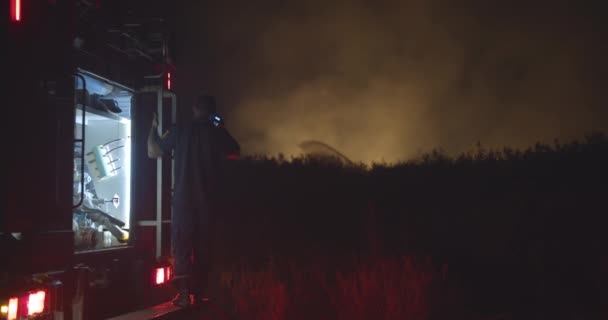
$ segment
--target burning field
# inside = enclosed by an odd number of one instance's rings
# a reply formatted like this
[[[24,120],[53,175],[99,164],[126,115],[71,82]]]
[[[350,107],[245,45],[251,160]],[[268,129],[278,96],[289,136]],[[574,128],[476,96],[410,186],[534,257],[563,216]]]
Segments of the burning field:
[[[537,142],[552,143],[555,138],[562,140],[581,139],[586,132],[608,129],[605,88],[608,71],[605,20],[593,3],[575,3],[563,0],[552,1],[550,6],[540,6],[530,1],[513,1],[501,5],[478,0],[463,3],[446,0],[310,1],[289,4],[270,1],[206,2],[186,10],[181,17],[179,64],[189,66],[180,72],[176,85],[185,114],[191,98],[202,91],[216,94],[229,128],[234,132],[247,154],[297,156],[303,152],[298,145],[307,140],[320,141],[338,150],[354,162],[400,162],[440,148],[451,157],[473,149],[477,143],[493,148],[524,148]]]

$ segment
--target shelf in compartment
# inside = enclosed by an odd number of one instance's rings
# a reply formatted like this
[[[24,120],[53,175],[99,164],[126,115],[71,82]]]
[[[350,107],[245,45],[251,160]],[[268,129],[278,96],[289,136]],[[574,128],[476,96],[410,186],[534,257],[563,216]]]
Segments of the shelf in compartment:
[[[133,256],[135,249],[133,245],[126,244],[122,244],[118,246],[99,249],[95,249],[79,251],[74,252],[75,259],[77,263],[87,263],[93,265],[97,262],[104,262],[111,261],[115,259],[128,259]]]
[[[119,121],[121,122],[130,121],[130,119],[122,117],[118,115],[91,107],[86,106],[86,120],[107,120],[109,119]],[[76,110],[82,112],[84,108],[81,104],[76,104]],[[77,112],[76,117],[77,122],[82,120],[82,114]],[[93,117],[90,115],[95,115]]]

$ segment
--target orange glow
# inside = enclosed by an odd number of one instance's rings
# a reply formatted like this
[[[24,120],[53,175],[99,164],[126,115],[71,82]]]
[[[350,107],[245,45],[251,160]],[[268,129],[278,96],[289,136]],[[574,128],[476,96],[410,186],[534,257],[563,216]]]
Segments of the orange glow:
[[[8,312],[7,319],[10,320],[16,320],[17,318],[18,298],[11,298],[9,301]]]
[[[157,285],[162,284],[165,282],[165,273],[164,268],[157,268],[156,271],[156,283]]]
[[[28,298],[27,306],[28,310],[28,314],[29,316],[44,312],[45,303],[45,299],[46,293],[42,290],[35,293],[31,293]]]
[[[166,270],[166,279],[168,282],[171,278],[171,267],[167,267]]]

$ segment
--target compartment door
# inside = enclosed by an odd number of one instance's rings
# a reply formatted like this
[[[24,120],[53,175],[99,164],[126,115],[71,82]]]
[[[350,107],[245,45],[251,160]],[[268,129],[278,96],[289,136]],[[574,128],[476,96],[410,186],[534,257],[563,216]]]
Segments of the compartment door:
[[[158,115],[159,125],[158,131],[161,135],[176,122],[176,94],[159,89],[147,89],[138,93],[136,97],[136,106],[133,111],[134,125],[134,149],[133,160],[135,164],[133,174],[133,201],[134,243],[136,247],[145,252],[153,252],[156,258],[163,257],[171,255],[170,234],[171,212],[171,201],[173,181],[173,164],[172,155],[167,155],[158,159],[149,159],[147,155],[147,139],[151,126],[154,112]]]

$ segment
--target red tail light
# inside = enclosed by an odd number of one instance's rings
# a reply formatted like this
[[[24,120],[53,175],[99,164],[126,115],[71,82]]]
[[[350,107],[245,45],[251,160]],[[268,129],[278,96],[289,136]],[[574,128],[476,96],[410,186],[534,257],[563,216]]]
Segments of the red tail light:
[[[17,319],[18,303],[18,298],[10,298],[9,301],[8,311],[7,318],[9,320],[13,320]]]
[[[11,20],[15,22],[19,22],[21,21],[21,17],[22,5],[21,0],[10,0],[10,2]]]
[[[45,291],[41,291],[43,290],[37,292],[29,294],[27,304],[28,312],[28,316],[29,316],[41,313],[44,311],[45,303],[45,299],[46,295]]]
[[[170,266],[166,267],[161,267],[154,269],[154,283],[157,285],[161,285],[171,280],[172,276],[172,268],[173,267]]]
[[[37,315],[44,313],[47,302],[47,295],[46,291],[42,290],[37,290],[39,291],[29,293],[29,294],[19,297],[10,298],[7,310],[7,320],[14,320]]]
[[[167,281],[171,280],[171,275],[172,277],[171,271],[171,267],[167,267],[165,268],[166,272],[166,279]]]
[[[171,72],[167,72],[167,90],[171,90]]]
[[[165,281],[165,272],[164,268],[157,268],[156,271],[156,284],[159,285],[164,283]]]

